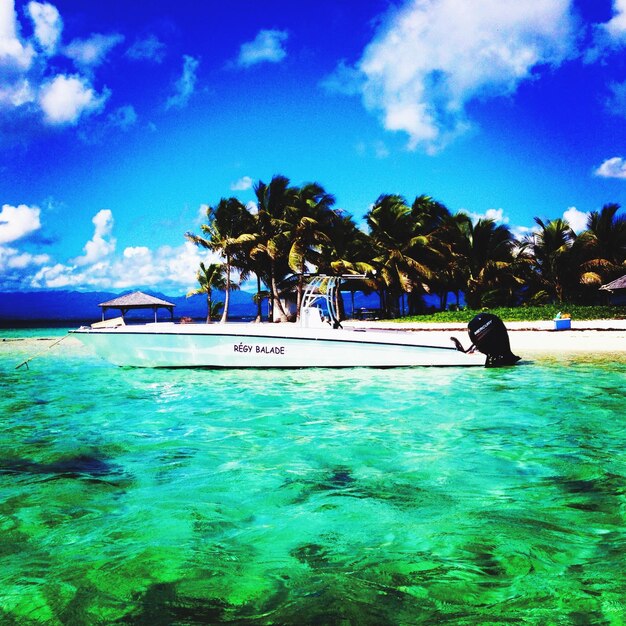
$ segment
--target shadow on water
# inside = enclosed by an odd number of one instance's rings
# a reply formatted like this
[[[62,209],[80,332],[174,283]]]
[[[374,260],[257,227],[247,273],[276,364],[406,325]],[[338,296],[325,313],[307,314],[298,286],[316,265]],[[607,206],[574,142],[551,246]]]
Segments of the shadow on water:
[[[20,475],[43,476],[50,480],[63,479],[79,479],[96,482],[118,485],[129,480],[128,476],[121,467],[102,457],[85,454],[62,457],[55,461],[47,463],[39,462],[26,458],[0,458],[0,475]]]

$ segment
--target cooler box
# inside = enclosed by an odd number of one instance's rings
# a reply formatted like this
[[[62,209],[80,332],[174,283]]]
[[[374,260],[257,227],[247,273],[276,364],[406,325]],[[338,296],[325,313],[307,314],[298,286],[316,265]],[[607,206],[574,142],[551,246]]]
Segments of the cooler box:
[[[563,319],[554,319],[554,330],[564,330],[571,329],[571,319],[567,318]]]

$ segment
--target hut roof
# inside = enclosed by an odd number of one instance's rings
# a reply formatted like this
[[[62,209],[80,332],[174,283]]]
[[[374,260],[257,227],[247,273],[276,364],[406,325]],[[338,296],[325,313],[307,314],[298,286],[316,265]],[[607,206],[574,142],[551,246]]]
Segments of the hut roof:
[[[611,282],[600,287],[601,290],[613,291],[617,290],[626,289],[626,275],[625,275]]]
[[[142,308],[152,308],[157,307],[172,308],[176,305],[166,301],[144,293],[137,290],[136,292],[130,293],[100,304],[98,306],[105,308],[119,308],[123,309]]]

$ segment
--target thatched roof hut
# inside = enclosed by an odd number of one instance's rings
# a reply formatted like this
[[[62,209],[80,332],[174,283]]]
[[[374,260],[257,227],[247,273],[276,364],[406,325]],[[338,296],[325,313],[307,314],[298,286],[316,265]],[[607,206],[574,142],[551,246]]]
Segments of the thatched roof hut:
[[[600,286],[600,290],[612,291],[611,292],[618,290],[626,289],[626,275],[625,275],[607,284]]]
[[[607,284],[601,286],[599,289],[608,292],[611,303],[619,305],[626,304],[626,275],[625,275]]]
[[[105,312],[109,309],[120,309],[122,317],[130,310],[145,309],[153,309],[155,322],[157,321],[157,309],[162,308],[169,309],[171,318],[173,319],[173,311],[175,304],[166,301],[139,291],[136,291],[97,305],[102,308],[102,319],[105,320]]]

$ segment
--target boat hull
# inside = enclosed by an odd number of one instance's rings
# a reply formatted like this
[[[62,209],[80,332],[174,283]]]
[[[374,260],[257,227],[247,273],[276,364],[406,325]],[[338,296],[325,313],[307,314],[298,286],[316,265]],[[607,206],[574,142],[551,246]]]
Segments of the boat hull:
[[[479,366],[485,365],[485,356],[480,354],[467,354],[457,350],[451,345],[439,344],[409,332],[392,332],[321,329],[304,329],[294,325],[278,324],[185,325],[160,323],[116,328],[93,329],[87,328],[71,331],[74,335],[100,356],[117,366],[148,367],[264,368],[343,367]]]

